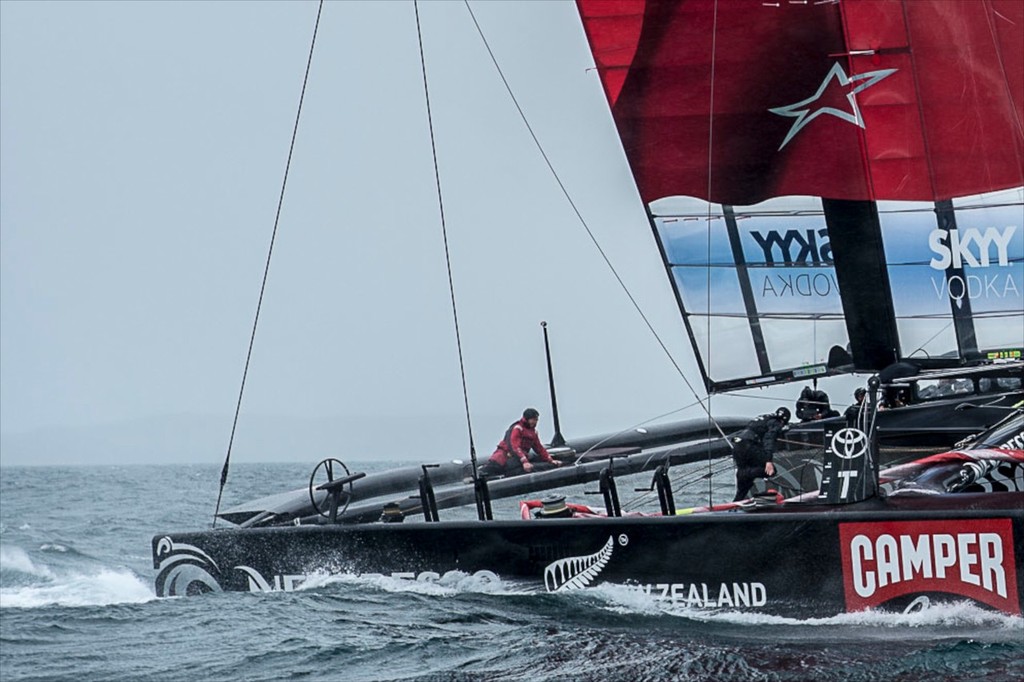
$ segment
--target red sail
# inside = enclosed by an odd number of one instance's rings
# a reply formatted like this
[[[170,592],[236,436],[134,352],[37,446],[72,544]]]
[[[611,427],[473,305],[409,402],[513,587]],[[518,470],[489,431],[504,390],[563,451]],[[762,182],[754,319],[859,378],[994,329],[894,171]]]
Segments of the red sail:
[[[687,195],[727,204],[748,205],[779,195],[812,195],[834,199],[935,201],[1024,185],[1024,3],[1019,0],[812,0],[804,4],[776,0],[577,0],[579,11],[641,195],[647,203],[666,196]]]

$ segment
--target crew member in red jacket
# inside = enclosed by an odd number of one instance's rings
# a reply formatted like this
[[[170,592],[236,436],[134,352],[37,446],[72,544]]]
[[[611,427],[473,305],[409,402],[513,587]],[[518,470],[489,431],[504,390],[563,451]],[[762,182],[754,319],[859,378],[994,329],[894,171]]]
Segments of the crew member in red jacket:
[[[504,437],[486,463],[480,467],[480,475],[504,475],[509,476],[536,471],[542,471],[555,467],[562,466],[562,462],[553,460],[538,436],[536,429],[540,414],[535,408],[526,408],[521,419],[509,426]]]

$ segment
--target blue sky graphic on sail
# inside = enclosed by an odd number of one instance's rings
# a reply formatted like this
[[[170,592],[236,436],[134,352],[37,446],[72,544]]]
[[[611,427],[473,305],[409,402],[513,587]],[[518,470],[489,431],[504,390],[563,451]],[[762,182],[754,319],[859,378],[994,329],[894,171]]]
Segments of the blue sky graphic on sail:
[[[744,379],[747,386],[772,381],[775,374],[790,372],[795,379],[825,374],[832,347],[847,348],[849,341],[826,221],[818,197],[782,197],[750,207],[728,207],[683,196],[653,202],[652,216],[679,301],[708,376],[716,383]],[[953,314],[969,305],[978,354],[982,357],[1018,357],[1024,344],[1024,189],[1016,189],[953,200],[957,230],[941,230],[933,202],[878,202],[879,219],[900,346],[901,358],[961,358]],[[856,286],[877,287],[881,283],[865,280]]]
[[[708,375],[718,382],[796,369],[799,377],[823,374],[831,347],[846,347],[848,339],[826,223],[819,199],[812,197],[788,197],[764,202],[753,207],[724,207],[690,198],[666,199],[652,204],[655,225],[681,306],[688,318],[691,333]]]

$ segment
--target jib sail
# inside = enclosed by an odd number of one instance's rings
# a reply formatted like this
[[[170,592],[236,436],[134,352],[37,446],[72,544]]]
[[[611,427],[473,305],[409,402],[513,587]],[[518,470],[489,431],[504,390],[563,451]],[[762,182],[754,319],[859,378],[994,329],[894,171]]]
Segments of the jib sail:
[[[902,358],[942,366],[995,357],[1020,357],[1024,341],[1024,27],[1024,4],[1013,0],[820,0],[798,3],[761,0],[577,0],[583,23],[638,189],[645,203],[709,392],[845,371],[878,369]]]

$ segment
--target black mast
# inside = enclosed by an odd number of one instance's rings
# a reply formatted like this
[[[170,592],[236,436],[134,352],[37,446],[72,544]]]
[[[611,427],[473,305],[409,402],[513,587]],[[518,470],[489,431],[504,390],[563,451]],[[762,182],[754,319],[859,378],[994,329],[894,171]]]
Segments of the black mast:
[[[560,447],[565,445],[565,440],[561,433],[558,412],[551,357],[546,320],[542,321],[541,326],[543,330],[549,384],[549,388],[552,410],[552,414],[555,432],[550,444],[554,447]]]

